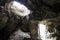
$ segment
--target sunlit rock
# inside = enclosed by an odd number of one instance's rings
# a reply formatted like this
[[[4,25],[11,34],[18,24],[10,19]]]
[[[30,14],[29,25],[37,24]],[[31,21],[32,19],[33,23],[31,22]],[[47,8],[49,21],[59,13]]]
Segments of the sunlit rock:
[[[24,5],[19,2],[15,1],[13,1],[9,3],[8,6],[8,10],[16,15],[23,16],[23,17],[29,15],[30,14],[30,10]]]
[[[14,35],[10,36],[9,40],[23,40],[25,38],[31,38],[30,34],[28,33],[22,32],[20,29],[18,30],[14,33],[12,34]]]
[[[57,31],[55,23],[54,24],[55,20],[53,23],[53,20],[46,20],[39,22],[38,27],[38,38],[44,40],[57,40],[57,36],[56,35]]]

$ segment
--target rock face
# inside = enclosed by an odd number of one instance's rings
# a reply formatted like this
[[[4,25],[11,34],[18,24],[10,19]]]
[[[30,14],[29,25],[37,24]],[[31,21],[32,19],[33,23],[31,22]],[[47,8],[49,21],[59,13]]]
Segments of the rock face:
[[[16,32],[19,29],[22,30],[22,32],[24,32],[24,33],[29,32],[31,37],[31,38],[28,39],[28,38],[24,38],[24,40],[38,40],[38,27],[37,24],[38,24],[38,21],[43,21],[43,20],[49,19],[50,20],[52,18],[52,20],[55,20],[55,22],[57,26],[57,36],[58,37],[57,40],[60,40],[60,31],[59,30],[60,30],[60,21],[57,20],[60,20],[60,0],[24,0],[24,2],[26,2],[26,7],[28,7],[28,9],[32,11],[32,14],[29,15],[29,19],[28,19],[28,22],[27,20],[26,17],[22,18],[23,17],[17,16],[12,13],[12,14],[9,14],[9,12],[4,8],[7,7],[7,6],[4,5],[8,2],[8,3],[13,0],[5,0],[5,1],[4,0],[0,0],[0,40],[8,40],[10,36],[14,34],[14,32]],[[15,38],[15,36],[13,38]],[[55,19],[55,18],[57,18]],[[32,21],[32,20],[34,20]],[[18,0],[19,1],[19,0]],[[21,1],[21,0],[20,0]],[[24,5],[25,5],[25,4]],[[10,12],[11,13],[11,12]],[[36,21],[37,20],[37,21]],[[53,21],[54,22],[54,21]],[[17,39],[16,39],[17,40]],[[19,40],[19,39],[18,39]]]
[[[48,18],[54,18],[59,16],[60,15],[59,10],[60,12],[59,8],[60,9],[59,5],[60,3],[56,2],[60,0],[55,1],[57,0],[48,0],[50,1],[46,0],[32,0],[34,1],[28,0],[28,5],[30,6],[28,6],[32,11],[33,9],[33,12],[31,18],[31,19],[36,20],[40,20]],[[52,15],[53,15],[53,16],[52,17]]]
[[[60,19],[58,18],[55,19],[55,18],[51,19],[48,19],[40,21],[36,20],[31,20],[30,26],[31,38],[33,40],[39,40],[37,39],[42,40],[59,40],[60,38],[59,39],[60,34],[58,33],[60,33],[58,28],[60,28],[60,24],[59,26],[60,23]]]
[[[31,20],[30,24],[28,25],[30,25],[29,29],[30,29],[31,36],[31,40],[38,40],[38,21],[35,21]]]
[[[15,32],[14,32],[12,36],[10,36],[9,40],[23,40],[25,38],[31,38],[30,34],[23,32],[19,29]]]
[[[58,22],[60,25],[60,21],[59,23],[60,19],[56,20],[58,19],[46,19],[48,20],[44,20],[40,22],[39,23],[38,27],[39,26],[38,30],[39,29],[38,31],[41,33],[39,34],[41,39],[44,40],[57,40],[58,38],[57,34],[58,36],[58,32],[59,34],[57,27],[58,29]]]

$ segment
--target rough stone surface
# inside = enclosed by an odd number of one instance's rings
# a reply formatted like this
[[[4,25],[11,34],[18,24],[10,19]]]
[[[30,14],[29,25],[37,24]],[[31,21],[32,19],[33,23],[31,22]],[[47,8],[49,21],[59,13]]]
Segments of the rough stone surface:
[[[26,5],[28,8],[29,9],[32,11],[32,14],[29,15],[29,19],[27,22],[26,17],[24,18],[22,18],[18,16],[12,15],[14,14],[8,14],[10,13],[6,10],[5,9],[5,3],[9,2],[8,3],[13,0],[0,0],[0,40],[8,40],[11,35],[13,35],[14,32],[18,29],[20,29],[24,32],[30,32],[30,34],[31,38],[25,38],[22,40],[37,40],[36,36],[37,38],[37,33],[36,20],[39,21],[41,21],[46,19],[50,19],[53,18],[51,19],[56,18],[58,20],[60,20],[60,0],[48,0],[50,1],[46,0],[25,0],[26,4]],[[60,40],[60,30],[59,32],[60,28],[60,21],[57,22],[58,28],[57,26],[58,33],[57,37],[58,35],[58,39],[56,40]],[[34,22],[32,21],[31,23],[31,20],[34,20]],[[20,0],[18,0],[18,1],[19,1]],[[7,6],[6,5],[6,7],[7,7]],[[36,28],[35,29],[35,27],[36,27]],[[35,34],[36,34],[36,35],[35,36]]]

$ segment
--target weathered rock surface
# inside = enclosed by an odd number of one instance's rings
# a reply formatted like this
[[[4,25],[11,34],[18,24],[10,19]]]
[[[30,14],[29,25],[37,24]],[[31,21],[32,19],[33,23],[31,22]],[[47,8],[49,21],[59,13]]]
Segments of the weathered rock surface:
[[[25,33],[25,32],[33,32],[31,33],[31,37],[32,39],[27,39],[26,37],[25,40],[37,40],[36,36],[37,37],[37,28],[35,23],[36,23],[35,20],[41,21],[41,20],[50,19],[50,18],[58,18],[57,20],[60,19],[60,0],[25,0],[26,3],[26,6],[32,11],[32,14],[29,15],[29,20],[28,21],[24,18],[22,19],[21,17],[15,16],[15,15],[11,14],[8,13],[8,11],[4,10],[5,8],[4,7],[6,2],[10,0],[0,0],[0,40],[8,40],[9,38],[16,30],[20,28]],[[58,25],[59,27],[58,27],[58,30],[60,30],[60,25],[59,25],[60,23],[58,23]],[[60,38],[60,34],[56,36],[58,36],[58,38]],[[31,20],[34,20],[34,22],[31,22]],[[60,31],[58,31],[60,33]],[[60,40],[60,39],[57,39]],[[11,1],[11,0],[10,1]],[[19,1],[19,0],[18,0]],[[31,23],[30,22],[31,22]],[[35,27],[36,27],[36,28]],[[34,29],[35,28],[35,29]],[[35,34],[36,34],[36,35]]]

